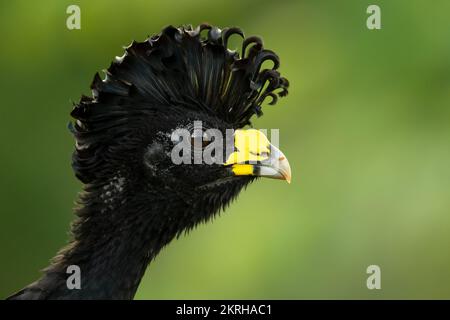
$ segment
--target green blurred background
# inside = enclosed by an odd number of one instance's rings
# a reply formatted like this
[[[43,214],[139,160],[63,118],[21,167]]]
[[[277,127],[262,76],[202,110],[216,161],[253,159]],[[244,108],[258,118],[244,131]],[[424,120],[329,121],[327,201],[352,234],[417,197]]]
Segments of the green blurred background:
[[[259,128],[281,128],[281,148],[290,160],[293,172],[292,185],[273,180],[261,180],[248,188],[220,218],[171,243],[148,269],[136,297],[140,299],[171,298],[339,298],[450,298],[450,36],[450,1],[399,0],[383,1],[260,1],[229,0],[225,1],[30,1],[21,0],[0,2],[0,84],[1,154],[0,177],[0,298],[39,278],[39,271],[66,241],[73,203],[81,184],[74,178],[70,165],[73,140],[67,128],[72,101],[77,101],[81,93],[90,94],[89,85],[95,72],[107,67],[114,56],[123,54],[123,46],[157,32],[165,25],[208,22],[220,26],[241,26],[248,35],[262,35],[267,46],[281,56],[281,71],[291,82],[290,94],[275,107],[266,106],[265,116],[253,123]],[[369,4],[379,4],[382,14],[382,29],[374,32],[366,28],[366,9]],[[372,264],[380,265],[382,274],[382,290],[368,290],[366,286],[366,267]],[[66,9],[71,3],[81,6],[81,30],[69,31],[66,27]]]

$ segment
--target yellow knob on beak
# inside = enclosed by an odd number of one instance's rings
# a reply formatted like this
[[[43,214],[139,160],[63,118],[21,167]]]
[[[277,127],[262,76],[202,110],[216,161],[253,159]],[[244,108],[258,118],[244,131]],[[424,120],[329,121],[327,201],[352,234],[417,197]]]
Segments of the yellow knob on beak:
[[[291,181],[291,169],[288,161],[286,157],[278,148],[271,144],[265,135],[261,131],[252,129],[246,130],[236,130],[234,137],[234,152],[232,152],[225,163],[226,166],[230,166],[233,175],[238,176],[248,175],[265,177],[286,180],[289,184]]]

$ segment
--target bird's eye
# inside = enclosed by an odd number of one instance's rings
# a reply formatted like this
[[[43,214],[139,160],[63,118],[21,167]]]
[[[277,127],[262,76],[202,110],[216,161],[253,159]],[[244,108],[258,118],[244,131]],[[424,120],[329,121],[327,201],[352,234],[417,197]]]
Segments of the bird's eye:
[[[202,149],[204,148],[211,143],[211,140],[206,134],[202,133],[204,134],[200,135],[195,134],[191,135],[191,145],[195,147],[201,147]]]
[[[212,142],[212,140],[207,133],[200,130],[194,130],[194,131],[191,135],[191,146],[198,148],[204,148]]]

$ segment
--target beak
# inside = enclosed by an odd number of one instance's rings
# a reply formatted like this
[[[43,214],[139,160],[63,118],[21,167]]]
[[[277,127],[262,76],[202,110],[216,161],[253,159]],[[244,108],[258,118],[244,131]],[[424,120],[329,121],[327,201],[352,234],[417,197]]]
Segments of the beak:
[[[276,179],[286,180],[289,184],[291,181],[291,169],[289,163],[287,159],[284,155],[279,149],[272,145],[270,147],[271,152],[269,158],[266,160],[261,161],[261,163],[254,165],[254,175]]]
[[[278,148],[271,144],[265,135],[260,131],[253,129],[247,130],[236,130],[234,138],[234,152],[228,158],[225,164],[229,167],[234,176],[241,176],[245,175],[256,176],[285,180],[289,183],[291,182],[291,169],[288,161],[286,157]]]

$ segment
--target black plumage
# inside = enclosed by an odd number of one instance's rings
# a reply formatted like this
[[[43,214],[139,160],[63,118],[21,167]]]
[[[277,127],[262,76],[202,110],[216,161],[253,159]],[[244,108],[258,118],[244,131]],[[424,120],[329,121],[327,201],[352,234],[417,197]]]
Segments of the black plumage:
[[[261,105],[267,97],[270,104],[275,104],[278,96],[287,95],[288,81],[278,73],[279,59],[275,53],[264,48],[261,38],[251,37],[243,39],[241,54],[226,48],[231,35],[244,36],[239,28],[220,29],[207,25],[202,25],[194,29],[190,26],[177,28],[171,26],[143,42],[133,42],[122,57],[116,59],[106,71],[105,80],[96,74],[91,85],[92,97],[83,96],[70,113],[75,120],[71,128],[77,144],[73,157],[73,168],[77,177],[84,183],[84,190],[79,196],[69,244],[60,251],[45,270],[42,278],[9,298],[14,299],[132,299],[147,266],[163,247],[178,235],[213,216],[228,204],[255,177],[249,176],[229,177],[229,172],[220,165],[173,165],[167,155],[172,145],[169,135],[174,130],[200,119],[207,127],[223,130],[242,128],[250,124],[251,116],[262,114]],[[81,270],[81,290],[69,290],[66,285],[68,265],[78,265]],[[266,59],[273,62],[273,68],[261,70],[261,66]]]

